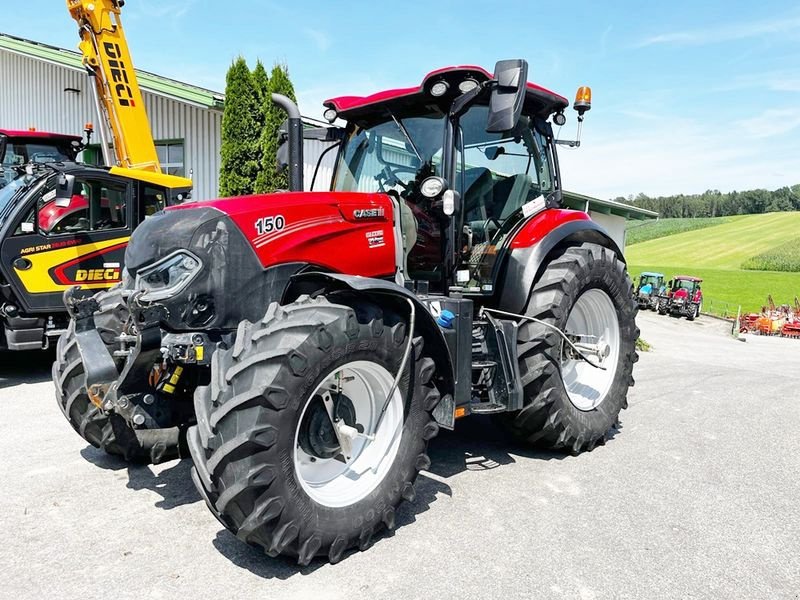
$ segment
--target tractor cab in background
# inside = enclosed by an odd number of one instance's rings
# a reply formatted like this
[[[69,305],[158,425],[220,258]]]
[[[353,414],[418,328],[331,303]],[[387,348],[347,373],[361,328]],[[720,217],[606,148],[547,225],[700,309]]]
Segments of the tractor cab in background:
[[[634,292],[634,296],[640,309],[644,309],[657,310],[659,297],[665,292],[665,277],[663,273],[647,272],[642,272],[640,276]]]
[[[78,154],[84,148],[83,139],[79,136],[38,131],[34,129],[22,130],[0,129],[0,188],[5,187],[15,176],[13,169],[31,163],[49,163],[71,161],[75,161]]]

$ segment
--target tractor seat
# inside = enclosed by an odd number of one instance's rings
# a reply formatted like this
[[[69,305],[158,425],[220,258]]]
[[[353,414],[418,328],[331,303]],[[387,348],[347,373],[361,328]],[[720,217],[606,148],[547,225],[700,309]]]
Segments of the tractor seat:
[[[465,221],[485,221],[489,215],[492,199],[493,178],[490,169],[477,167],[468,169],[464,172],[464,191],[463,196]]]

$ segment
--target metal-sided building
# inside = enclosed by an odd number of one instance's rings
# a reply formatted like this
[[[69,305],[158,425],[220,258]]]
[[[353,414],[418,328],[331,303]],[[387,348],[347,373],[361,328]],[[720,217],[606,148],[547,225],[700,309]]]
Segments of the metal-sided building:
[[[0,127],[11,129],[27,129],[32,127],[38,130],[81,135],[85,122],[97,123],[99,117],[93,99],[90,80],[83,67],[79,53],[0,33]],[[165,172],[190,177],[194,180],[194,197],[200,199],[213,198],[218,194],[223,96],[219,93],[138,70],[136,72],[141,87],[160,161]],[[84,152],[83,161],[101,163],[99,145]]]

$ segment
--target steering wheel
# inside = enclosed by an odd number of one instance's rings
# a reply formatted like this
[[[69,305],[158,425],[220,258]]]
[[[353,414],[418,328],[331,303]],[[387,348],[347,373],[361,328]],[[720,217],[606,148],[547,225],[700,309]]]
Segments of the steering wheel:
[[[405,172],[414,174],[416,177],[417,171],[415,167],[399,165],[391,169],[388,165],[384,165],[383,169],[376,177],[381,185],[382,188],[382,179],[389,182],[393,185],[398,185],[405,190],[408,190],[409,186],[397,177],[396,173]]]

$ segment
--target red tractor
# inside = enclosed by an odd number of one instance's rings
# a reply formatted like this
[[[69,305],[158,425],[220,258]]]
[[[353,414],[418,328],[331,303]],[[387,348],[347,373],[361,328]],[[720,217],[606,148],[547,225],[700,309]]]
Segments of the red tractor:
[[[306,133],[339,145],[335,175],[330,192],[302,192],[301,115],[284,97],[272,96],[287,109],[291,192],[182,204],[151,216],[136,229],[127,249],[123,284],[89,298],[71,290],[64,299],[74,319],[60,343],[53,374],[61,409],[74,428],[90,443],[129,460],[160,462],[189,452],[194,462],[193,479],[215,517],[243,541],[263,547],[269,555],[292,554],[303,565],[320,554],[335,562],[351,547],[367,548],[377,531],[395,526],[395,509],[402,500],[413,500],[416,475],[430,466],[427,441],[468,415],[493,415],[517,439],[578,454],[604,442],[626,401],[636,357],[636,304],[622,253],[605,231],[584,213],[561,207],[561,179],[552,124],[563,125],[567,99],[526,81],[527,62],[500,61],[493,75],[478,67],[452,67],[428,73],[419,86],[327,101],[327,117],[347,124]],[[588,90],[583,87],[575,104],[581,118],[589,106]]]
[[[0,129],[0,164],[4,167],[30,163],[74,161],[80,151],[84,148],[84,144],[80,136],[52,133],[32,130],[18,130]]]
[[[703,296],[700,284],[702,279],[690,276],[678,275],[667,284],[666,294],[659,299],[658,308],[659,314],[668,314],[679,316],[685,316],[687,320],[692,321],[699,316],[702,309]]]

